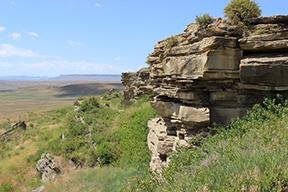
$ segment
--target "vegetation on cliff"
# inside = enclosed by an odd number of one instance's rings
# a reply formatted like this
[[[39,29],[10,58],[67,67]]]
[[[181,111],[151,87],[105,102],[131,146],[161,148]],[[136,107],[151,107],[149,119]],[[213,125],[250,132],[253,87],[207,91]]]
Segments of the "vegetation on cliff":
[[[261,10],[260,8],[256,2],[252,0],[232,0],[227,6],[224,10],[225,16],[230,20],[235,22],[236,23],[243,22],[241,23],[246,23],[248,19],[255,18],[261,16]]]
[[[197,24],[200,24],[198,25],[202,28],[206,28],[207,26],[215,21],[215,19],[208,14],[202,14],[204,15],[197,16],[195,20]]]
[[[211,130],[217,134],[204,138],[192,138],[191,142],[195,146],[189,149],[179,149],[177,153],[173,155],[170,165],[163,173],[163,177],[158,177],[152,176],[148,179],[141,182],[136,188],[142,187],[142,191],[243,191],[280,191],[287,190],[288,173],[286,160],[288,155],[287,147],[288,136],[287,132],[288,128],[287,124],[288,118],[288,101],[281,98],[275,99],[266,99],[264,103],[255,105],[245,118],[236,120],[228,128],[220,127],[212,127]]]

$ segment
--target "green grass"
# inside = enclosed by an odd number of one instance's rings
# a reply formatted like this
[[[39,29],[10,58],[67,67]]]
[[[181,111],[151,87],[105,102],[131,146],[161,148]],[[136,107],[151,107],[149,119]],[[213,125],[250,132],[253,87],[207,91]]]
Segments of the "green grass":
[[[124,188],[126,183],[132,181],[135,177],[139,177],[148,173],[148,167],[150,156],[148,148],[146,144],[147,126],[147,121],[151,118],[155,117],[156,114],[150,105],[147,98],[143,98],[132,104],[124,104],[122,95],[118,91],[96,97],[87,97],[83,98],[80,106],[80,110],[76,112],[72,106],[60,109],[42,113],[31,113],[26,117],[28,125],[27,131],[19,131],[7,142],[0,143],[0,190],[5,191],[28,191],[41,185],[40,178],[35,168],[38,161],[42,153],[47,152],[57,156],[65,157],[67,161],[72,161],[81,168],[87,168],[76,170],[70,170],[69,165],[66,169],[69,171],[58,179],[61,183],[56,182],[47,185],[49,191],[73,191],[72,188],[82,191],[92,191],[96,189],[103,191],[120,191]],[[75,119],[75,117],[80,115],[86,123],[85,125]],[[5,128],[8,123],[4,123],[0,126]],[[65,135],[65,140],[62,139],[61,135]]]
[[[105,191],[110,192],[116,192],[120,191],[122,186],[132,177],[136,174],[135,170],[131,169],[123,169],[115,167],[100,167],[102,168],[86,169],[80,170],[75,172],[67,178],[67,176],[63,176],[59,178],[55,183],[51,183],[46,185],[46,190],[53,192],[61,192],[65,191],[74,192],[78,192],[82,191],[89,192],[101,192]]]
[[[126,110],[124,113],[120,114],[116,121],[120,125],[116,132],[117,138],[119,145],[120,152],[120,156],[117,163],[121,167],[125,167],[130,166],[139,168],[143,168],[143,166],[147,166],[150,159],[150,153],[147,146],[147,136],[148,132],[147,125],[148,120],[156,116],[156,112],[150,106],[149,102],[140,100],[132,107]]]
[[[282,191],[287,187],[288,181],[288,165],[287,161],[288,153],[288,113],[287,102],[279,102],[276,100],[266,100],[262,106],[256,105],[252,111],[242,120],[237,120],[229,126],[229,129],[225,128],[214,128],[218,133],[205,139],[203,138],[201,147],[189,149],[182,149],[175,154],[169,167],[164,171],[161,179],[151,177],[146,181],[147,185],[141,186],[143,191],[218,191],[222,192],[237,191]]]
[[[9,191],[11,188],[11,191],[30,191],[37,186],[41,185],[40,179],[37,172],[35,168],[37,160],[39,160],[41,153],[46,151],[49,147],[49,141],[59,137],[63,129],[63,121],[65,118],[67,112],[71,110],[71,107],[67,107],[62,109],[50,111],[45,113],[30,113],[26,119],[28,126],[26,131],[18,131],[9,141],[5,142],[0,142],[0,191]],[[4,122],[0,127],[5,126]]]
[[[28,131],[22,132],[6,143],[0,143],[0,192],[19,191],[28,191],[41,185],[40,179],[35,169],[35,164],[43,152],[48,152],[60,156],[64,156],[68,160],[72,160],[85,168],[72,170],[58,178],[56,182],[52,182],[45,185],[47,191],[86,191],[174,191],[270,191],[283,191],[288,185],[288,165],[287,161],[288,153],[288,102],[282,98],[268,99],[261,105],[256,105],[250,113],[243,119],[234,121],[229,127],[223,127],[215,126],[211,128],[212,135],[205,138],[194,137],[190,143],[197,142],[200,146],[187,149],[181,148],[173,156],[169,167],[163,171],[162,177],[149,173],[150,154],[147,145],[147,121],[157,115],[148,102],[147,98],[143,98],[134,103],[129,105],[122,103],[122,96],[115,92],[97,97],[85,98],[80,107],[80,111],[76,112],[70,107],[39,114],[29,113]],[[74,119],[79,113],[87,124],[83,125]],[[61,134],[65,134],[65,140],[61,139]]]
[[[73,182],[65,180],[64,182],[47,185],[51,191],[75,191],[74,186],[79,186],[78,191],[92,191],[97,189],[97,191],[118,191],[125,190],[126,185],[134,182],[135,178],[147,175],[149,171],[150,154],[147,145],[147,121],[157,115],[150,105],[146,98],[143,98],[133,104],[129,105],[122,104],[117,107],[111,103],[109,110],[105,112],[100,116],[92,120],[92,126],[95,122],[100,123],[95,126],[95,133],[100,134],[97,138],[95,135],[93,142],[97,142],[97,144],[94,148],[82,143],[81,147],[73,145],[74,151],[66,157],[70,158],[75,154],[80,154],[81,160],[89,162],[90,157],[99,161],[100,157],[100,164],[102,168],[83,170],[80,175],[72,176],[70,178]],[[72,130],[68,128],[67,131],[78,132],[76,134],[71,135],[75,144],[76,139],[80,139],[76,135],[82,134],[83,129],[76,126],[76,130],[73,128]],[[100,106],[93,101],[97,109]],[[84,109],[90,108],[86,106],[86,102]],[[98,102],[103,104],[103,100]],[[118,112],[112,111],[118,109]],[[110,154],[114,157],[111,159]],[[69,144],[70,148],[73,144]],[[94,108],[91,109],[99,111]],[[112,119],[108,116],[114,117]],[[101,112],[103,110],[102,105]],[[104,127],[100,126],[104,124]],[[101,162],[101,159],[105,159]]]

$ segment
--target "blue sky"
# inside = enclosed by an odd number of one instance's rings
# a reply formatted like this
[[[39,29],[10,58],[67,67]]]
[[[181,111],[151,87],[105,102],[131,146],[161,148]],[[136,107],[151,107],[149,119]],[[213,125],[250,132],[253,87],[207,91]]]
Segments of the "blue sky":
[[[205,13],[218,17],[223,16],[223,9],[230,0],[180,0],[176,1],[162,0],[144,0],[140,1],[130,0],[0,0],[0,76],[15,75],[40,76],[56,76],[62,74],[118,74],[125,71],[134,71],[146,65],[145,63],[147,55],[152,51],[155,43],[160,40],[183,31],[186,25],[192,22],[196,16]],[[288,14],[288,0],[258,0],[264,15]]]

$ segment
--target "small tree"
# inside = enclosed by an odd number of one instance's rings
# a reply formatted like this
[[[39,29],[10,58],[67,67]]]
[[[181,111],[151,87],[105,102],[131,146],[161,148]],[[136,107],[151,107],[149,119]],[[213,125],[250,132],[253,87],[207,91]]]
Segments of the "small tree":
[[[225,16],[232,21],[233,21],[236,23],[242,22],[243,23],[247,23],[247,21],[248,19],[257,17],[261,16],[261,10],[257,3],[253,0],[232,0],[227,6],[224,10]]]
[[[201,28],[206,28],[207,26],[215,21],[215,19],[208,14],[204,14],[200,16],[196,16],[196,23],[200,25]]]

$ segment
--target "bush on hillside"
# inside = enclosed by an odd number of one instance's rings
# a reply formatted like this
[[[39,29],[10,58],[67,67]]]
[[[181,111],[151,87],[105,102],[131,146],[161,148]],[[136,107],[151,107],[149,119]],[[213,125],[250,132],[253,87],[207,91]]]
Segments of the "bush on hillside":
[[[261,10],[258,4],[253,0],[232,0],[227,6],[224,10],[225,16],[230,20],[235,22],[236,23],[247,23],[247,20],[251,18],[253,18],[261,16]]]
[[[100,107],[100,104],[97,97],[89,97],[83,101],[80,105],[80,111],[84,112],[94,110],[92,109],[96,109]]]
[[[200,16],[196,16],[196,23],[200,25],[201,28],[206,28],[207,26],[215,21],[215,19],[208,14],[204,14]]]

